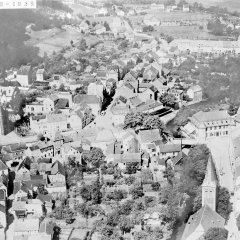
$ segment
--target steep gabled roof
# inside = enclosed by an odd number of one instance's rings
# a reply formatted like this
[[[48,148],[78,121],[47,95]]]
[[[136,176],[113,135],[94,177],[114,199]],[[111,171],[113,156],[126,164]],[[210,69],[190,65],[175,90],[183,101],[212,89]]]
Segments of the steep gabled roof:
[[[211,154],[209,157],[207,166],[206,171],[205,177],[202,185],[204,186],[208,186],[211,185],[209,186],[215,185],[213,186],[217,185],[217,181],[218,181],[216,173],[214,164],[212,158]]]
[[[215,227],[219,228],[223,228],[225,223],[225,219],[220,216],[219,214],[214,211],[207,205],[205,205],[197,212],[191,216],[190,217],[187,223],[183,234],[181,239],[184,240],[188,239],[198,228],[199,227],[201,227],[203,229],[204,233],[206,233],[208,229]]]
[[[51,169],[51,174],[53,175],[57,175],[55,174],[59,173],[63,175],[65,175],[65,170],[63,165],[58,161],[57,161],[55,162],[54,162]]]
[[[0,160],[0,172],[8,169],[8,168],[5,164],[5,162],[4,164],[2,160]]]

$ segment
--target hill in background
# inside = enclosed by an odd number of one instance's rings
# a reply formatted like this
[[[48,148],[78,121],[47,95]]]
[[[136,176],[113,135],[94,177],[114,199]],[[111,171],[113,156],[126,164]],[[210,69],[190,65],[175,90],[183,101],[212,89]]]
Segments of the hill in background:
[[[197,2],[201,3],[206,7],[212,6],[216,6],[217,5],[221,7],[225,7],[229,9],[227,10],[234,11],[239,11],[240,13],[240,1],[238,0],[187,0],[187,2],[192,3]]]

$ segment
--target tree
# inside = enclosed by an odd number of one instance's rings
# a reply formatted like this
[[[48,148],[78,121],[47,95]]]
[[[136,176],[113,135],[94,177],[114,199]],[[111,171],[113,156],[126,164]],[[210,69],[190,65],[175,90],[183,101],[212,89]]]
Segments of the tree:
[[[107,215],[107,218],[106,223],[108,226],[115,227],[118,225],[119,219],[119,212],[115,210],[116,211],[114,211]]]
[[[131,191],[132,197],[134,199],[136,199],[142,197],[144,195],[142,186],[135,186],[137,187],[134,186]]]
[[[128,174],[135,174],[137,171],[139,167],[139,163],[137,162],[130,162],[132,163],[127,163],[126,165],[126,169],[125,173]]]
[[[228,110],[229,115],[232,116],[236,114],[238,109],[238,107],[231,103]]]
[[[119,45],[118,49],[120,50],[124,50],[125,49],[128,47],[128,41],[127,40],[123,40]]]
[[[160,101],[163,103],[164,106],[174,107],[176,100],[175,96],[172,94],[165,93],[160,97]]]
[[[133,208],[134,201],[132,200],[126,200],[120,207],[119,211],[118,212],[119,214],[124,215],[130,215],[131,212]]]
[[[86,217],[86,223],[88,226],[88,218],[90,214],[89,207],[87,203],[81,203],[83,204],[79,204],[76,209],[78,213],[80,213],[85,219]]]
[[[144,26],[142,30],[144,32],[150,32],[154,31],[154,27],[150,25],[148,26]]]
[[[106,27],[106,31],[110,31],[111,30],[108,23],[105,21],[104,24],[105,29]]]
[[[60,85],[58,90],[62,92],[66,91],[65,90],[65,87],[63,83],[61,84]]]
[[[240,229],[240,214],[239,214],[236,220],[237,221],[237,225],[239,231]]]
[[[70,41],[70,42],[70,43],[73,48],[74,44],[73,40]]]
[[[81,39],[80,43],[79,44],[79,49],[83,51],[85,51],[87,48],[87,44],[85,39]]]
[[[169,135],[169,133],[165,126],[161,120],[157,115],[151,115],[144,113],[136,112],[138,113],[131,113],[126,115],[125,118],[124,123],[124,127],[125,129],[130,128],[132,128],[136,130],[143,129],[159,129],[162,134],[163,134]]]
[[[159,192],[157,191],[159,191],[161,186],[159,182],[154,182],[151,184],[153,191]]]
[[[170,195],[172,191],[172,187],[173,188],[170,184],[168,184],[164,185],[161,189],[161,190],[159,194],[159,202],[162,204],[166,204],[168,201]]]
[[[43,184],[39,184],[38,187],[38,193],[40,194],[47,195],[48,193],[48,191],[46,190],[44,185]]]
[[[219,36],[223,36],[224,34],[224,25],[219,21],[221,20],[216,20],[212,21],[212,20],[208,22],[207,27],[208,30],[212,31],[213,34]]]
[[[118,224],[120,229],[122,232],[122,234],[129,233],[134,226],[134,225],[129,217],[123,216],[122,217],[121,216],[119,220],[119,224]]]
[[[86,156],[86,160],[90,163],[95,167],[100,167],[101,163],[102,163],[105,157],[101,149],[99,148],[93,147],[90,151],[88,155]]]
[[[193,211],[194,213],[198,211],[200,208],[201,210],[202,204],[202,187],[200,186],[197,191],[196,195],[194,199],[193,206]]]
[[[210,228],[205,234],[204,236],[204,240],[227,240],[228,236],[228,231],[226,229],[222,228]]]
[[[80,188],[80,194],[84,201],[86,202],[91,200],[91,192],[88,186],[84,185]]]
[[[229,192],[226,188],[222,187],[218,187],[217,201],[217,205],[216,209],[217,213],[223,217],[224,219],[228,220],[229,218],[229,216],[232,211],[232,203],[230,201],[230,197],[231,197]]]
[[[97,181],[93,182],[93,184],[91,186],[91,197],[93,204],[100,204],[101,202],[102,196],[100,182],[98,177]]]

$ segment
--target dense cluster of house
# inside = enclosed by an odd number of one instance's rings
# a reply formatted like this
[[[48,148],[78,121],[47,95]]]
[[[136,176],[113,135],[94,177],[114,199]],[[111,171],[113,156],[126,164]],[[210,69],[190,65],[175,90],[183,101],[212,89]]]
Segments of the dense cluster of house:
[[[114,43],[114,36],[124,33],[126,38],[133,41],[133,47],[108,64],[101,60],[101,65],[96,70],[92,70],[91,63],[84,71],[80,63],[72,54],[69,58],[76,66],[76,70],[82,73],[77,78],[71,77],[71,71],[65,74],[56,74],[45,80],[45,68],[37,69],[35,80],[33,80],[33,70],[31,66],[23,66],[15,72],[9,72],[7,79],[12,86],[0,86],[0,99],[1,105],[6,106],[22,92],[26,93],[31,88],[41,92],[34,100],[27,103],[24,110],[25,115],[29,115],[29,126],[30,134],[39,136],[34,140],[19,142],[19,138],[12,139],[13,144],[1,144],[0,173],[0,239],[5,233],[8,211],[14,215],[14,237],[24,236],[28,240],[38,239],[51,240],[53,235],[53,223],[48,220],[40,221],[41,216],[51,213],[57,200],[67,196],[66,177],[64,165],[71,157],[83,165],[82,156],[90,152],[93,147],[102,149],[106,164],[113,164],[124,171],[129,163],[138,163],[139,169],[150,169],[156,181],[164,181],[164,174],[168,163],[177,173],[180,168],[179,163],[182,158],[188,154],[188,150],[173,141],[164,142],[159,129],[143,130],[136,132],[131,129],[122,129],[127,114],[139,112],[154,115],[164,116],[174,111],[173,107],[165,106],[161,101],[162,95],[171,95],[179,107],[189,103],[201,102],[203,98],[202,88],[198,85],[188,84],[181,78],[162,65],[170,60],[174,66],[178,66],[187,58],[179,52],[192,45],[178,40],[174,41],[173,45],[177,43],[177,47],[170,46],[164,39],[155,39],[143,34],[133,34],[126,20],[116,16],[110,25],[113,36],[97,46],[106,55],[117,50],[118,46]],[[206,176],[202,186],[203,192],[202,208],[190,218],[183,235],[183,240],[197,239],[211,227],[223,227],[224,221],[216,212],[216,190],[217,182],[211,158],[208,164]],[[238,118],[230,117],[225,110],[212,112],[198,112],[192,116],[186,126],[181,127],[182,132],[185,137],[201,142],[207,139],[229,135],[230,131],[238,124]],[[145,225],[159,224],[159,217],[157,213],[144,216]],[[110,118],[111,126],[99,127],[95,122],[106,115]],[[94,28],[95,34],[104,35],[106,27],[98,23]],[[112,101],[106,110],[102,111],[106,95],[114,95]],[[2,114],[0,114],[0,134],[4,142],[10,135],[4,136]],[[81,31],[86,32],[92,31],[84,20],[80,25]],[[202,43],[195,42],[194,51],[199,51]],[[44,91],[42,86],[49,86],[52,91]],[[9,210],[6,204],[7,199],[12,202]],[[77,93],[78,88],[83,88],[85,93]],[[221,45],[211,43],[211,49]],[[184,100],[184,96],[188,96],[189,101]],[[149,191],[146,186],[145,193]]]

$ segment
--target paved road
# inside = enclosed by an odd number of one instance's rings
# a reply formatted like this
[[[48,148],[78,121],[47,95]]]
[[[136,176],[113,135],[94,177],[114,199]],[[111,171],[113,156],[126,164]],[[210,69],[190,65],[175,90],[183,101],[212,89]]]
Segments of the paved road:
[[[220,137],[222,138],[217,138],[208,140],[206,143],[209,148],[211,151],[216,168],[216,170],[220,179],[219,180],[220,185],[227,188],[230,192],[233,192],[234,190],[233,175],[231,167],[231,163],[230,144],[230,138],[228,137]]]

